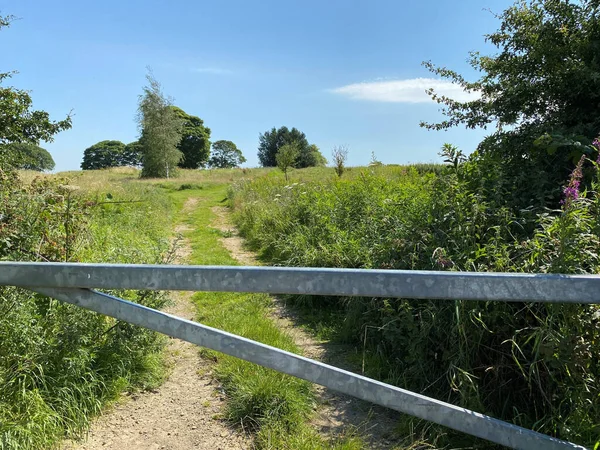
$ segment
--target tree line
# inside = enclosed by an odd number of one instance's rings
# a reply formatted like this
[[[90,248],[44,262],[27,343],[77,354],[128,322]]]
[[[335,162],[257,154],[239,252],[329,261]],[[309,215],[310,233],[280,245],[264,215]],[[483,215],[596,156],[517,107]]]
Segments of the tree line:
[[[140,135],[139,139],[128,144],[115,140],[104,140],[85,149],[81,166],[82,170],[93,170],[121,166],[142,167],[142,176],[155,177],[171,177],[176,168],[197,169],[205,167],[218,168],[236,167],[246,161],[242,153],[232,141],[222,140],[212,143],[213,152],[211,156],[210,128],[206,127],[202,119],[187,113],[180,108],[171,104],[171,100],[163,96],[160,83],[149,73],[147,77],[148,84],[144,88],[139,100],[137,119]]]
[[[220,140],[211,144],[210,139],[211,131],[199,117],[189,114],[173,104],[170,98],[165,97],[157,80],[150,73],[146,76],[148,83],[139,99],[137,119],[140,135],[139,139],[128,144],[115,140],[107,140],[101,141],[85,149],[81,166],[82,170],[93,170],[111,167],[129,166],[142,168],[142,177],[171,177],[177,168],[194,169],[207,168],[229,168],[238,167],[246,161],[241,150],[230,140]],[[326,165],[327,161],[323,156],[316,145],[309,143],[304,133],[295,128],[289,129],[283,126],[278,129],[274,128],[259,135],[259,161],[263,167],[280,166],[286,175],[289,168],[301,168]]]

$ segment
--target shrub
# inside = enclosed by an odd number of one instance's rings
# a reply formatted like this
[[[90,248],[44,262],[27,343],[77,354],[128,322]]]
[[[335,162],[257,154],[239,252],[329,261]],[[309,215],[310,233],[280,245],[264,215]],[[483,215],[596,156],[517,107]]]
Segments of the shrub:
[[[346,146],[335,146],[332,151],[332,158],[335,172],[338,177],[341,177],[345,169],[345,165],[347,158],[348,154],[348,150]]]

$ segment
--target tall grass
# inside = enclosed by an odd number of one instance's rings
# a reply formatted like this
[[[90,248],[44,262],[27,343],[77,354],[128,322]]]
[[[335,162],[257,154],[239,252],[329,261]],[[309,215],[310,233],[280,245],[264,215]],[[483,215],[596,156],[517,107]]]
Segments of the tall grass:
[[[160,356],[163,341],[157,334],[17,288],[0,287],[0,449],[48,448],[65,436],[73,437],[88,427],[90,417],[99,412],[102,405],[123,390],[154,386],[161,380],[164,371]],[[0,256],[3,260],[155,263],[163,261],[168,252],[168,230],[171,205],[156,189],[147,185],[118,186],[102,179],[106,174],[60,177],[30,177],[28,182],[20,180],[14,172],[0,171],[0,204],[2,219],[0,226]],[[120,291],[117,295],[154,307],[161,307],[167,299],[155,293]]]
[[[393,171],[368,168],[354,170],[356,175],[347,179],[303,180],[299,172],[294,183],[286,184],[279,179],[264,177],[236,183],[229,193],[241,231],[266,260],[279,265],[468,271],[600,273],[599,256],[600,217],[598,196],[590,194],[564,206],[561,210],[536,214],[526,211],[520,214],[489,203],[468,187],[464,173],[449,170],[444,173],[399,167]],[[290,299],[319,320],[318,328],[332,327],[334,338],[357,344],[359,359],[367,374],[422,393],[566,439],[593,445],[600,434],[600,330],[598,326],[599,306],[489,302],[353,298],[313,298],[305,296]],[[490,446],[433,428],[427,435],[445,434],[436,444]],[[406,421],[407,431],[414,423]]]

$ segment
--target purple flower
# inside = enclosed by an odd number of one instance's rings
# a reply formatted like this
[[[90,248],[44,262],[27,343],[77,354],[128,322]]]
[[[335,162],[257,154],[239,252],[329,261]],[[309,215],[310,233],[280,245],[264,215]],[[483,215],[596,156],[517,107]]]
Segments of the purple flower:
[[[568,206],[571,202],[577,200],[579,197],[579,191],[581,180],[583,176],[582,170],[583,164],[586,158],[583,154],[577,165],[571,174],[570,178],[569,183],[563,190],[564,198],[560,203]]]
[[[563,191],[565,198],[563,201],[563,204],[573,200],[577,200],[579,196],[579,191],[577,188],[568,186]]]

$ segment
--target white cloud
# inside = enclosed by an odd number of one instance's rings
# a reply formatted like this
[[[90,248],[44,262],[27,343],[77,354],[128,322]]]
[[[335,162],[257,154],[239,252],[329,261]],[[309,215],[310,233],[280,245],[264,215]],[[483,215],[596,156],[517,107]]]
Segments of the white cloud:
[[[200,68],[193,68],[192,71],[198,73],[203,73],[217,75],[226,75],[231,74],[234,72],[232,70],[216,67],[202,67]]]
[[[424,103],[432,101],[425,91],[430,88],[434,88],[436,93],[447,96],[458,101],[466,101],[473,100],[479,97],[479,93],[468,93],[462,90],[460,86],[445,80],[429,78],[416,78],[412,79],[380,81],[356,83],[329,90],[331,92],[348,97],[352,99],[382,102],[413,103]]]

